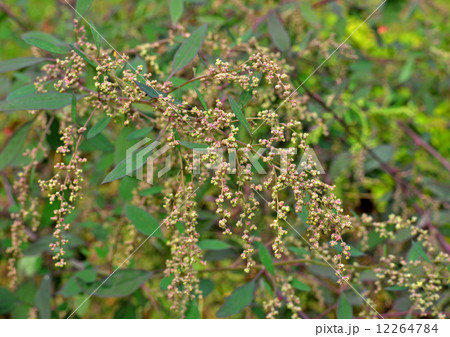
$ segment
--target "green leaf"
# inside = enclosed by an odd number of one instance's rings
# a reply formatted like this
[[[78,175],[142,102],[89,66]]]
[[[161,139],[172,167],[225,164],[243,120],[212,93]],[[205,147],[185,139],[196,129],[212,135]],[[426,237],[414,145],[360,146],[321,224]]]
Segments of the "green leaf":
[[[207,24],[204,24],[192,33],[188,39],[184,41],[175,54],[173,60],[172,75],[179,71],[191,62],[197,54],[202,45],[207,32]]]
[[[302,17],[309,23],[313,25],[315,25],[319,23],[319,20],[314,10],[308,2],[302,1],[300,3],[299,1],[299,6]]]
[[[291,246],[290,246],[286,248],[289,248],[287,249],[293,252],[298,256],[304,258],[302,257],[306,257],[310,255],[310,253],[306,250],[302,248]]]
[[[51,252],[49,245],[55,241],[54,235],[48,235],[42,237],[28,246],[23,253],[26,256],[35,256],[40,254],[44,252]],[[64,236],[68,241],[68,245],[67,243],[66,249],[76,247],[84,244],[84,241],[79,237],[69,233]]]
[[[252,93],[251,90],[243,90],[240,95],[239,99],[239,103],[241,107],[243,107],[250,101],[252,97]]]
[[[284,52],[285,51],[289,50],[290,46],[290,38],[288,34],[283,25],[278,18],[275,12],[272,12],[268,18],[268,28],[272,41],[278,49]]]
[[[77,0],[76,7],[77,15],[82,15],[88,10],[91,5],[93,1],[94,0]]]
[[[201,319],[197,300],[192,300],[188,302],[186,310],[186,315],[185,315],[187,319]]]
[[[121,178],[127,175],[127,159],[127,157],[117,164],[111,172],[106,176],[102,182],[102,184],[110,182]],[[152,143],[147,146],[134,152],[133,155],[138,155],[141,151],[145,153],[142,157],[140,162],[135,164],[137,165],[132,165],[132,172],[136,171],[146,164],[147,160],[150,156],[152,154],[152,150],[158,145],[154,143]],[[128,158],[128,160],[134,161],[133,158]]]
[[[91,33],[93,37],[97,50],[100,51],[101,45],[100,35],[99,35],[98,31],[95,26],[91,21],[89,21],[89,25]]]
[[[350,253],[352,257],[356,257],[365,256],[366,254],[357,248],[351,245],[349,245],[350,249]],[[343,249],[342,250],[342,246],[338,245],[337,244],[334,248],[337,252],[342,253]]]
[[[139,181],[138,180],[128,176],[127,176],[122,179],[121,180],[119,184],[119,193],[123,200],[126,201],[130,201],[132,200],[134,195],[133,191],[135,190],[139,183]]]
[[[293,279],[291,283],[293,287],[299,290],[308,292],[311,291],[311,288],[306,284],[296,279]]]
[[[72,94],[71,109],[71,116],[74,123],[77,124],[76,119],[76,102],[77,100],[75,94]]]
[[[136,56],[127,63],[126,62],[125,67],[121,72],[124,70],[136,71],[139,66],[142,66],[143,70],[142,71],[143,73],[147,73],[148,71],[147,63],[145,60],[138,56]],[[145,80],[142,76],[141,78]]]
[[[202,293],[202,297],[204,298],[210,294],[213,290],[215,286],[212,280],[210,279],[201,279],[199,283],[199,289]]]
[[[127,205],[125,209],[126,214],[128,218],[135,226],[140,232],[146,235],[151,236],[157,237],[163,239],[163,235],[161,230],[160,225],[157,219],[147,212],[139,207],[132,205]]]
[[[218,250],[209,250],[205,252],[204,259],[206,261],[211,261],[209,262],[215,261],[219,261],[227,259],[236,259],[239,255],[236,251],[236,250],[229,248],[230,249]]]
[[[206,239],[204,240],[200,240],[197,245],[202,249],[205,250],[218,250],[227,249],[231,247],[228,243],[219,240],[213,239]]]
[[[353,312],[351,304],[348,301],[345,295],[342,293],[339,298],[338,306],[337,311],[337,318],[340,319],[352,319],[353,317]]]
[[[426,261],[430,263],[432,263],[430,259],[424,250],[421,243],[419,242],[413,242],[413,244],[410,251],[408,255],[408,261],[414,261],[418,260],[419,257],[421,257]]]
[[[94,282],[96,278],[96,273],[95,269],[92,268],[88,269],[82,270],[73,274],[67,281],[62,289],[57,293],[65,297],[70,297],[78,294],[82,292],[82,290],[77,280],[79,279],[85,282]]]
[[[403,83],[410,79],[414,69],[415,59],[415,57],[410,55],[402,69],[400,74],[398,77],[398,79],[399,83]]]
[[[172,22],[175,25],[181,17],[183,12],[184,2],[183,0],[171,0],[170,3],[170,14]]]
[[[16,300],[15,296],[7,289],[2,287],[0,287],[0,314],[6,314],[10,312],[14,307]]]
[[[104,278],[103,280],[87,285],[80,282],[83,289],[86,294],[92,294],[96,289],[96,292],[92,295],[99,297],[107,298],[112,297],[124,297],[133,293],[153,275],[153,273],[141,270],[131,269],[120,269],[108,278]]]
[[[329,169],[329,174],[332,179],[336,179],[340,176],[339,175],[347,173],[350,168],[352,164],[352,154],[349,152],[343,152],[334,157],[331,165]]]
[[[39,288],[35,295],[35,305],[38,310],[39,318],[43,319],[47,319],[51,318],[51,288],[50,279],[49,275],[45,275],[42,280]]]
[[[148,128],[144,128],[136,130],[127,135],[126,139],[127,141],[131,141],[139,139],[148,135],[153,129],[153,127],[146,127]]]
[[[205,144],[194,143],[192,142],[181,140],[179,140],[179,144],[187,148],[194,149],[204,149],[209,147],[209,145]]]
[[[253,33],[253,28],[251,27],[245,32],[244,33],[241,37],[241,41],[243,42],[247,42],[254,34]]]
[[[29,32],[22,35],[22,39],[27,43],[31,45],[50,52],[60,54],[64,54],[68,53],[69,49],[67,44],[63,42],[51,35],[41,32],[33,31],[35,32]]]
[[[34,281],[35,280],[30,280],[23,282],[17,289],[15,293],[15,297],[16,296],[18,300],[25,304],[32,306],[34,306],[34,297],[37,291],[37,288]],[[3,296],[0,296],[0,298],[4,299],[3,298]]]
[[[127,163],[126,159],[124,159],[118,163],[114,168],[113,170],[109,172],[102,182],[102,184],[103,184],[114,181],[123,177],[127,175]]]
[[[9,164],[19,155],[21,154],[23,146],[32,124],[32,120],[20,127],[10,139],[7,144],[3,150],[0,154],[0,170],[2,170]]]
[[[266,280],[262,278],[261,281],[261,282],[263,285],[263,286],[267,292],[268,292],[271,297],[273,296],[273,292],[272,288]]]
[[[259,257],[266,270],[271,274],[274,275],[275,273],[274,266],[273,262],[272,257],[269,251],[263,244],[259,244],[258,247],[259,253]]]
[[[173,274],[170,275],[170,276],[162,278],[160,284],[160,289],[165,291],[166,290],[167,290],[169,286],[172,282],[174,278]]]
[[[6,72],[18,70],[44,61],[46,60],[42,58],[28,57],[23,57],[19,58],[11,59],[4,61],[0,62],[0,73],[4,73]]]
[[[107,116],[101,120],[96,124],[89,130],[87,135],[87,139],[93,138],[94,137],[103,131],[107,126],[111,120],[111,117]]]
[[[139,195],[142,196],[147,196],[159,193],[164,190],[164,187],[162,186],[153,186],[149,188],[144,190],[139,191]]]
[[[137,312],[137,308],[131,303],[127,302],[123,302],[114,314],[114,319],[133,319],[137,318],[136,316]]]
[[[247,121],[244,114],[241,109],[238,103],[230,96],[228,96],[228,99],[233,112],[234,112],[235,115],[240,122],[248,132],[250,135],[251,137],[252,135],[252,134],[250,126]]]
[[[225,302],[218,311],[216,315],[218,317],[228,317],[235,314],[239,313],[249,305],[250,305],[253,300],[255,287],[255,283],[256,282],[252,281],[234,290],[231,295],[227,298]]]
[[[80,279],[81,279],[86,282],[94,282],[96,277],[96,270],[92,268],[88,268],[77,272],[73,275],[75,276]]]
[[[72,44],[70,46],[82,59],[95,68],[99,65],[94,61],[89,58],[80,50]]]
[[[164,98],[165,97],[168,95],[164,93],[146,85],[140,82],[136,81],[135,80],[136,85],[142,90],[151,98],[158,98],[161,94]]]
[[[206,102],[203,96],[197,88],[194,88],[197,94],[198,98],[200,101],[204,109],[205,110],[207,111],[208,110]]]
[[[6,100],[10,100],[16,98],[30,95],[35,93],[37,90],[34,84],[30,84],[10,92],[6,98]]]
[[[38,93],[25,96],[17,97],[13,99],[8,100],[0,101],[0,111],[32,110],[54,110],[62,108],[72,103],[72,94],[68,93],[49,92],[45,93]],[[76,95],[77,99],[81,98],[81,95]]]
[[[403,291],[408,289],[408,287],[404,286],[395,285],[393,286],[392,286],[384,288],[384,290],[391,291]]]

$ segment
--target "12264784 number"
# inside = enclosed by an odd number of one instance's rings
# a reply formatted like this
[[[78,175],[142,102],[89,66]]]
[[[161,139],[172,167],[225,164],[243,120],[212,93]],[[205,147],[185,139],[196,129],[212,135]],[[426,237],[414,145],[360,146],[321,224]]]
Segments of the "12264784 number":
[[[390,333],[394,334],[399,333],[437,333],[438,329],[437,324],[424,324],[420,323],[404,324],[388,324],[377,324],[377,333],[381,333],[386,334]]]

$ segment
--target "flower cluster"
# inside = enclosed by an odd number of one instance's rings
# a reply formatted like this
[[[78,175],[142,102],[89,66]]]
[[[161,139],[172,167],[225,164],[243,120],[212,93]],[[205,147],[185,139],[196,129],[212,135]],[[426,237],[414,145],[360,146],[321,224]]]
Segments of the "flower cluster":
[[[82,197],[83,169],[87,159],[79,147],[90,123],[108,116],[125,128],[152,129],[158,142],[169,145],[168,153],[180,159],[170,172],[176,172],[162,182],[163,197],[143,194],[144,182],[132,192],[131,203],[155,214],[166,213],[160,228],[168,256],[165,262],[164,277],[168,280],[167,293],[172,309],[184,316],[190,303],[202,298],[199,273],[206,263],[205,252],[198,246],[201,239],[221,238],[233,245],[231,255],[239,248],[236,261],[226,268],[243,270],[247,278],[264,279],[269,295],[262,304],[268,318],[276,318],[282,309],[288,309],[294,319],[303,315],[298,294],[286,266],[292,263],[300,269],[309,263],[333,268],[341,285],[361,278],[363,266],[351,260],[352,249],[345,239],[352,235],[358,239],[362,250],[369,249],[368,225],[383,239],[394,239],[400,230],[409,229],[422,259],[431,255],[433,263],[442,264],[449,259],[447,255],[436,251],[426,230],[413,226],[414,221],[393,215],[387,222],[376,222],[369,216],[353,219],[346,215],[334,186],[325,182],[311,154],[317,135],[327,135],[327,128],[321,117],[308,109],[308,96],[299,94],[292,85],[291,69],[278,53],[260,45],[254,38],[228,49],[220,36],[208,35],[205,43],[215,63],[203,67],[199,64],[194,77],[180,85],[170,76],[166,80],[157,56],[170,50],[176,32],[186,37],[190,34],[177,25],[167,39],[138,46],[121,55],[117,51],[99,48],[87,41],[85,30],[75,20],[76,48],[65,57],[43,67],[45,74],[34,82],[39,92],[44,92],[48,81],[54,81],[55,90],[87,95],[77,103],[76,113],[87,119],[81,128],[67,109],[55,113],[45,127],[44,136],[54,118],[58,118],[61,143],[54,152],[54,172],[50,178],[38,180],[41,190],[56,207],[52,217],[55,241],[50,245],[57,268],[67,264],[65,256],[66,232],[71,228],[67,218]],[[407,287],[414,306],[424,313],[433,308],[443,284],[442,277],[433,264],[425,264],[419,275],[417,260],[404,258],[392,252],[381,257],[376,273],[375,285],[380,292],[386,286]],[[15,185],[22,211],[13,215],[10,275],[14,279],[14,260],[20,256],[20,246],[27,239],[25,221],[35,230],[38,224],[37,201],[27,197],[27,182],[36,166],[37,151],[46,149],[41,145],[27,153],[33,163],[26,166]],[[120,238],[113,242],[126,254],[131,252],[137,240],[137,230],[120,214]],[[200,208],[216,213],[209,223],[211,230],[205,233],[200,230]],[[256,254],[258,247],[268,247],[271,264]],[[331,39],[322,46],[313,41],[311,46],[327,50],[336,44]],[[323,291],[315,283],[314,288],[318,302],[325,302]],[[154,158],[153,165],[157,167],[164,164],[164,157]],[[206,198],[196,191],[201,188],[208,189],[210,195]],[[179,76],[190,77],[190,70],[183,69]],[[219,59],[213,52],[226,48]],[[142,63],[134,67],[130,63],[132,59]],[[359,177],[363,179],[363,169],[359,167]],[[111,259],[113,264],[119,264],[117,257]],[[140,84],[148,86],[152,91],[148,92]],[[199,157],[192,150],[202,150]],[[300,251],[302,259],[293,256]]]
[[[58,171],[54,176],[47,180],[39,180],[39,184],[42,192],[47,192],[50,204],[57,203],[59,207],[54,210],[51,220],[55,222],[55,229],[52,236],[57,240],[49,245],[54,254],[53,258],[56,262],[54,266],[61,267],[65,266],[66,262],[64,259],[65,252],[64,247],[68,241],[64,236],[64,232],[69,230],[70,224],[65,221],[65,217],[71,213],[74,209],[74,204],[78,199],[82,198],[81,189],[84,179],[82,172],[81,165],[85,163],[87,159],[80,156],[78,148],[83,132],[86,131],[85,127],[80,127],[76,133],[71,124],[62,130],[62,135],[60,139],[63,144],[57,148],[56,152],[62,155],[63,160],[54,164],[54,168]],[[64,163],[65,156],[72,151],[72,155],[68,163]],[[77,134],[78,140],[75,145],[72,138]]]
[[[445,318],[444,314],[438,310],[437,303],[447,279],[442,273],[442,267],[448,263],[450,256],[444,252],[437,250],[432,238],[428,231],[415,225],[417,218],[406,219],[395,215],[390,215],[388,221],[374,221],[371,216],[364,215],[359,219],[353,219],[356,228],[363,226],[372,226],[382,239],[396,240],[406,233],[412,239],[408,241],[410,254],[406,258],[394,252],[390,253],[385,250],[380,258],[380,264],[374,269],[377,278],[375,284],[378,292],[383,292],[388,287],[401,289],[406,288],[409,293],[409,299],[412,305],[410,311],[418,310],[424,316],[432,315],[441,318]],[[354,278],[362,277],[359,273]]]

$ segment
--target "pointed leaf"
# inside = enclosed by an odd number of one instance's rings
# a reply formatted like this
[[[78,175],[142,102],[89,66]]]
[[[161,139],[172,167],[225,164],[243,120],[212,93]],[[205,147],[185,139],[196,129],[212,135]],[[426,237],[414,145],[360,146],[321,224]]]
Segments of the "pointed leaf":
[[[350,252],[352,257],[357,257],[364,256],[365,254],[365,253],[351,245],[349,245],[350,249]],[[334,247],[334,248],[337,252],[342,253],[342,247],[339,245],[338,245]]]
[[[172,282],[174,278],[173,274],[170,275],[161,279],[160,285],[160,289],[165,291],[166,290],[167,290],[169,286]]]
[[[123,177],[127,175],[127,163],[126,159],[124,159],[118,163],[114,168],[113,170],[109,172],[102,182],[102,184],[103,184],[114,181]]]
[[[136,140],[146,136],[153,130],[153,127],[146,127],[148,128],[144,128],[136,130],[127,135],[126,140],[129,141]]]
[[[255,287],[255,283],[256,282],[252,281],[234,290],[232,294],[227,298],[225,302],[222,306],[218,311],[216,315],[218,317],[228,317],[235,314],[239,313],[249,305],[250,305],[253,300]]]
[[[71,104],[72,102],[72,94],[68,93],[50,92],[45,93],[38,93],[25,96],[18,97],[0,102],[0,111],[30,110],[56,110]],[[83,97],[79,95],[76,95],[77,99]]]
[[[0,315],[9,313],[14,307],[14,306],[16,302],[16,298],[8,289],[1,287],[0,288]]]
[[[304,1],[300,2],[299,3],[300,12],[303,18],[309,23],[313,25],[317,25],[319,22],[319,20],[313,8],[312,8],[310,3]]]
[[[164,190],[164,187],[162,186],[153,186],[149,188],[144,190],[139,191],[139,195],[142,196],[147,196],[159,193]]]
[[[203,96],[198,89],[195,88],[195,90],[197,94],[198,98],[200,101],[204,109],[204,110],[208,110],[206,102]]]
[[[142,90],[151,98],[158,98],[160,94],[161,95],[164,97],[165,97],[168,95],[164,93],[146,85],[140,82],[136,81],[135,80],[136,85]]]
[[[156,237],[163,239],[163,235],[158,220],[150,214],[141,208],[137,206],[131,205],[127,205],[125,209],[126,214],[128,218],[135,226],[140,232],[146,235]]]
[[[294,279],[291,283],[293,287],[299,290],[309,292],[307,291],[311,291],[311,288],[306,284],[296,279]]]
[[[348,301],[345,295],[342,293],[339,298],[338,306],[337,311],[337,318],[340,319],[352,319],[353,312],[351,304]]]
[[[49,275],[45,275],[42,280],[39,289],[35,295],[35,305],[38,310],[39,318],[44,319],[51,318],[51,288],[50,279]]]
[[[89,130],[87,135],[87,139],[93,138],[94,137],[103,131],[107,126],[111,120],[111,117],[107,116],[101,120],[96,124]]]
[[[77,15],[82,15],[88,10],[91,5],[93,1],[94,0],[77,0],[76,7]]]
[[[34,84],[30,84],[10,92],[6,98],[6,100],[10,100],[16,98],[30,95],[35,93],[37,90]]]
[[[214,289],[215,287],[214,282],[210,279],[201,279],[199,283],[199,289],[202,293],[202,297],[204,298],[208,296]]]
[[[101,44],[101,39],[100,35],[98,31],[94,25],[91,21],[89,21],[89,25],[91,33],[93,37],[97,50],[100,50]]]
[[[279,50],[283,51],[287,51],[290,47],[290,38],[287,32],[282,24],[278,18],[275,12],[272,12],[268,18],[268,28],[272,41]]]
[[[262,244],[259,244],[258,247],[259,253],[259,257],[266,270],[271,274],[274,275],[275,272],[272,257],[270,253],[266,247]]]
[[[46,60],[42,58],[28,57],[22,57],[20,58],[11,59],[4,61],[0,62],[0,73],[1,73],[18,70],[44,61]]]
[[[76,117],[76,99],[77,101],[75,94],[72,94],[71,109],[71,113],[72,119],[75,124],[77,124]]]
[[[78,282],[86,294],[93,294],[94,296],[107,298],[112,297],[124,297],[132,294],[153,275],[153,273],[141,270],[131,269],[119,269],[118,271],[112,274],[109,278],[86,285],[84,282]]]
[[[202,45],[207,32],[207,24],[204,24],[192,33],[188,39],[184,41],[175,54],[173,61],[172,75],[179,71],[191,62],[197,54]]]
[[[97,63],[90,59],[80,50],[72,44],[70,46],[82,59],[95,68],[97,67]]]
[[[241,107],[243,107],[251,100],[252,96],[252,92],[249,90],[243,90],[240,95],[239,99],[239,103]]]
[[[206,250],[218,250],[227,249],[231,247],[228,243],[219,240],[211,239],[207,239],[203,240],[198,241],[198,245],[201,249]]]
[[[34,31],[36,32],[29,32],[22,35],[22,39],[27,43],[31,45],[50,52],[60,54],[64,54],[68,53],[69,49],[68,45],[51,35],[41,32]]]
[[[238,103],[230,96],[228,96],[228,99],[231,107],[236,117],[248,132],[250,135],[251,137],[252,135],[252,134],[250,126],[247,121],[244,114],[241,109]]]
[[[432,262],[424,250],[421,243],[419,242],[413,242],[413,244],[409,253],[408,257],[408,261],[413,261],[418,260],[419,257],[421,257],[426,261],[430,263]]]
[[[183,12],[184,2],[183,0],[171,0],[170,3],[170,10],[171,20],[173,24],[176,24],[181,17]]]
[[[188,302],[186,310],[186,318],[189,319],[200,319],[200,312],[198,306],[198,301],[196,300],[192,300]]]
[[[145,153],[141,159],[138,163],[134,163],[133,157],[128,159],[132,161],[131,163],[127,163],[127,159],[126,158],[119,162],[110,173],[106,176],[102,182],[102,184],[114,181],[123,177],[127,175],[127,164],[133,167],[131,173],[139,169],[145,165],[148,159],[152,153],[154,148],[156,147],[157,143],[154,142],[145,147],[134,152],[133,155],[134,157],[142,151]]]
[[[32,124],[32,120],[20,127],[10,139],[7,144],[3,150],[0,154],[0,170],[2,170],[10,163],[19,155],[21,154],[23,145],[29,132],[29,131]]]
[[[204,149],[209,147],[209,145],[205,144],[196,143],[182,140],[179,140],[179,144],[187,148],[194,149]]]

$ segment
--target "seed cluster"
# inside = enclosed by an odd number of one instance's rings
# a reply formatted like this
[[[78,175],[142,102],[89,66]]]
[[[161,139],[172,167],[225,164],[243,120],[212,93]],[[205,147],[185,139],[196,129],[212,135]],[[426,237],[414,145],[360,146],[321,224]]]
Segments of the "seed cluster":
[[[325,263],[334,267],[340,285],[362,278],[358,263],[347,265],[353,251],[344,238],[352,235],[360,239],[361,250],[369,249],[368,235],[370,226],[382,238],[395,239],[401,230],[410,229],[412,236],[432,258],[433,264],[424,264],[420,274],[416,273],[420,262],[408,260],[392,252],[380,258],[380,266],[375,270],[377,291],[382,292],[385,285],[407,287],[414,306],[424,313],[431,308],[436,315],[440,315],[434,308],[443,283],[435,266],[448,262],[448,255],[436,251],[426,230],[413,226],[414,221],[395,216],[384,222],[378,222],[366,215],[352,220],[346,215],[333,185],[325,183],[311,153],[314,134],[327,135],[327,127],[319,116],[307,109],[308,97],[300,95],[291,84],[290,68],[278,53],[263,47],[253,38],[246,42],[238,39],[236,47],[228,47],[224,38],[209,34],[203,45],[216,62],[206,67],[196,64],[196,76],[178,87],[164,75],[166,68],[158,64],[159,55],[170,49],[176,33],[188,36],[182,27],[176,26],[165,40],[141,45],[121,55],[115,51],[99,48],[87,41],[85,29],[75,20],[76,45],[84,56],[72,50],[68,56],[43,67],[44,76],[37,78],[35,85],[39,92],[44,92],[49,81],[54,81],[55,90],[87,95],[78,102],[76,113],[88,119],[81,127],[73,120],[69,108],[59,111],[48,121],[36,112],[45,136],[54,117],[59,119],[60,144],[53,155],[54,171],[38,180],[41,191],[56,208],[51,219],[54,223],[54,242],[50,245],[57,268],[66,265],[67,232],[70,228],[67,218],[83,195],[83,170],[87,161],[79,146],[90,124],[107,116],[124,127],[152,127],[157,134],[156,139],[169,148],[164,155],[153,159],[154,170],[165,164],[165,154],[178,158],[174,176],[164,177],[163,196],[143,196],[137,194],[147,187],[142,181],[130,201],[151,213],[160,214],[162,208],[166,215],[160,227],[171,255],[165,262],[164,276],[171,281],[166,290],[172,307],[183,317],[189,304],[201,296],[199,270],[206,264],[204,251],[197,245],[203,234],[199,228],[200,208],[216,213],[209,233],[240,246],[239,259],[229,268],[242,268],[247,278],[254,279],[263,276],[272,283],[268,287],[274,290],[262,303],[268,318],[276,318],[284,305],[295,319],[301,315],[301,305],[289,272],[281,266],[293,259],[292,248],[306,252],[299,263]],[[31,164],[25,166],[15,185],[21,210],[13,214],[11,258],[9,262],[10,278],[15,281],[15,261],[21,254],[21,244],[27,240],[25,223],[29,223],[33,231],[38,227],[38,200],[28,196],[30,176],[36,168],[38,151],[49,152],[40,140],[39,145],[25,154],[31,158]],[[128,253],[137,245],[137,232],[122,215],[120,221],[128,233],[120,246]],[[277,265],[271,277],[255,253],[259,244],[270,248],[270,256]],[[152,72],[145,73],[143,65],[133,68],[129,64],[132,55],[140,57]],[[150,97],[136,85],[136,80],[160,92]],[[312,285],[318,301],[325,302],[325,296],[317,285]],[[199,188],[207,188],[211,195],[200,200]],[[237,100],[241,114],[229,104],[232,98]],[[183,69],[181,76],[191,77],[191,70]],[[330,40],[324,44],[325,51],[335,44]],[[152,110],[151,114],[140,108],[141,104]],[[312,48],[323,48],[313,41]],[[221,58],[215,57],[216,51],[221,51]],[[361,179],[364,172],[360,166]]]

